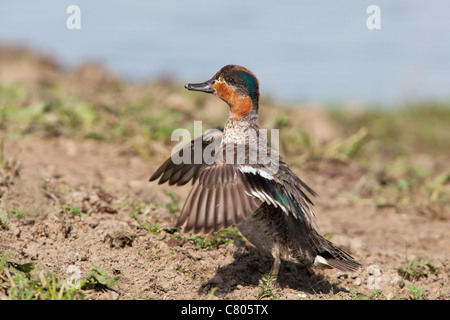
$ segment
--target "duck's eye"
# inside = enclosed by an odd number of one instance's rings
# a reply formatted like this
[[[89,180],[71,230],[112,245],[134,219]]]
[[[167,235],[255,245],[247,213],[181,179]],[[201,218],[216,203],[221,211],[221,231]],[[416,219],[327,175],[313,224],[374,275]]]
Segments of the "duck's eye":
[[[232,78],[225,78],[225,80],[227,83],[234,84],[235,82],[236,81]]]

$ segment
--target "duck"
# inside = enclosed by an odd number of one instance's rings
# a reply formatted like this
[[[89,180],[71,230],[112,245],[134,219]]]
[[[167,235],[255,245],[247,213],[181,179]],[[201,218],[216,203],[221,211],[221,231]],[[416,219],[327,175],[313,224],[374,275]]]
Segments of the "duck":
[[[183,228],[184,232],[196,234],[210,234],[234,226],[238,229],[243,236],[260,251],[273,258],[273,263],[270,273],[277,279],[282,261],[287,261],[309,269],[314,267],[328,269],[333,268],[346,272],[356,272],[363,266],[349,254],[318,233],[312,199],[317,193],[295,174],[282,156],[268,141],[267,132],[260,128],[258,122],[259,96],[259,82],[254,73],[242,66],[230,64],[223,67],[210,79],[203,82],[186,84],[185,89],[215,95],[229,105],[228,117],[223,127],[212,128],[183,146],[178,152],[174,152],[153,174],[149,180],[181,186],[191,181],[192,187],[175,224],[175,228]]]

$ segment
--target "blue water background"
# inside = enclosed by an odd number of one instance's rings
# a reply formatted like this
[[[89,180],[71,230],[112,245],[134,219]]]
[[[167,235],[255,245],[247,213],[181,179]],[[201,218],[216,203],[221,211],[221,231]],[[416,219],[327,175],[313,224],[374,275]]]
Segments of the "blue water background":
[[[133,81],[149,81],[161,75],[171,75],[180,83],[206,80],[224,65],[231,63],[244,65],[253,71],[260,80],[262,94],[283,101],[319,101],[326,102],[398,105],[408,101],[420,99],[449,100],[450,93],[450,0],[391,0],[369,1],[362,0],[274,1],[212,1],[208,0],[190,1],[156,1],[134,0],[130,1],[54,0],[0,0],[0,45],[18,44],[50,54],[68,68],[75,67],[88,60],[98,61],[120,76]],[[67,6],[77,4],[81,10],[81,30],[69,30],[66,26]],[[381,30],[369,30],[365,24],[369,16],[365,9],[373,3],[381,8]]]

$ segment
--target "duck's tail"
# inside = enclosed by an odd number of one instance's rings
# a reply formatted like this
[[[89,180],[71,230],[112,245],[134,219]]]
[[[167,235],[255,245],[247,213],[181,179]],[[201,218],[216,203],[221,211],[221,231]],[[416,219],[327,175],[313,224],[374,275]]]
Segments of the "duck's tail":
[[[314,266],[325,268],[334,268],[338,269],[342,271],[351,272],[355,272],[359,270],[362,266],[359,262],[355,260],[352,256],[326,239],[318,235],[318,236],[322,238],[320,242],[320,249],[314,261]]]

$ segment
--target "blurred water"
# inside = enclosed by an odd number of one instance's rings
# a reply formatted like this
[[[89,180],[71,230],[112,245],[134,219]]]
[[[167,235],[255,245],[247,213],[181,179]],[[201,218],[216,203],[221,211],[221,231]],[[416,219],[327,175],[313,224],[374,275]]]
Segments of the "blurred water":
[[[283,100],[332,101],[339,102],[358,101],[368,103],[396,104],[405,100],[421,98],[450,99],[450,43],[448,34],[450,30],[450,2],[445,0],[424,1],[420,0],[388,0],[368,1],[364,0],[280,1],[194,1],[156,1],[134,0],[130,1],[46,0],[0,0],[0,44],[10,43],[26,45],[51,54],[68,66],[76,66],[87,60],[97,60],[118,74],[133,80],[148,80],[162,74],[172,75],[181,81],[205,81],[226,63],[244,64],[260,78],[262,93]],[[81,9],[81,30],[70,30],[66,27],[67,7],[76,3]],[[367,7],[376,3],[381,9],[381,30],[370,30],[366,27]]]

